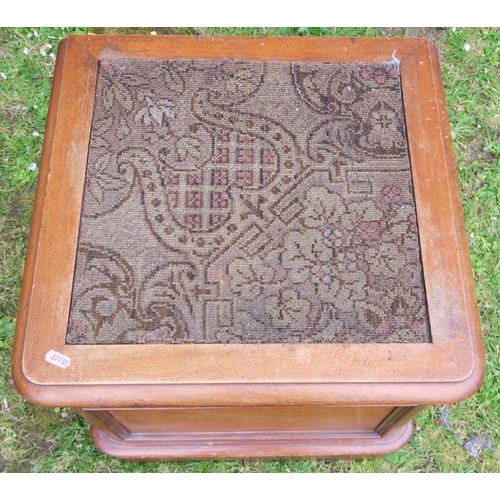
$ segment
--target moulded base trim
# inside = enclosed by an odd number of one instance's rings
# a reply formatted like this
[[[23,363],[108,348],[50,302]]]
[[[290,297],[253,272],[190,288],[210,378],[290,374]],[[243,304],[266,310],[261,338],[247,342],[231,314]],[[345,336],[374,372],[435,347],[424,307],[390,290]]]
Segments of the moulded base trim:
[[[175,433],[133,434],[122,440],[111,433],[91,426],[91,435],[97,447],[103,452],[116,458],[139,460],[179,460],[243,458],[299,458],[306,457],[329,458],[359,458],[374,457],[394,452],[406,444],[412,435],[414,426],[412,421],[393,429],[382,436],[375,432],[353,432],[311,431],[289,432],[245,432]]]

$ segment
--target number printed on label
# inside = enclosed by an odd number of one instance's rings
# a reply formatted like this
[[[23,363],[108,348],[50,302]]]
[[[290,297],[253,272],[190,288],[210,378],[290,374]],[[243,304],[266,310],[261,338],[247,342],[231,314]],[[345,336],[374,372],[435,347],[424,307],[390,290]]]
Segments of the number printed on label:
[[[57,352],[53,350],[51,350],[46,353],[45,357],[45,361],[46,361],[52,364],[61,368],[66,369],[70,364],[70,359],[69,357]]]

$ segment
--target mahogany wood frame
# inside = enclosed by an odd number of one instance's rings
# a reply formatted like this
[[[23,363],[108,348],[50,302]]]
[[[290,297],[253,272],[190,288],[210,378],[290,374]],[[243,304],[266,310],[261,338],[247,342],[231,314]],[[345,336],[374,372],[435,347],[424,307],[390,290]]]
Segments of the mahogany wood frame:
[[[183,458],[225,456],[327,456],[384,453],[400,446],[411,436],[411,424],[405,424],[424,405],[454,402],[468,397],[480,388],[485,368],[483,348],[437,51],[428,41],[415,39],[279,38],[215,37],[72,36],[61,42],[56,66],[19,309],[13,353],[13,377],[22,396],[40,405],[78,407],[93,424],[93,437],[102,449],[118,456],[149,458]],[[432,343],[415,344],[115,345],[66,345],[65,340],[70,303],[97,72],[99,60],[126,57],[153,59],[193,58],[360,62],[391,62],[395,56],[400,62],[402,89],[413,178]],[[346,407],[353,413],[346,419],[362,420],[356,409],[365,408],[364,416],[386,407],[388,412],[360,438],[358,427],[336,429],[318,424],[297,439],[293,426],[264,431],[250,423],[247,430],[255,433],[238,441],[232,424],[215,426],[211,432],[213,444],[207,448],[206,437],[198,428],[178,427],[176,432],[160,437],[164,416],[153,416],[151,423],[133,433],[120,418],[133,418],[129,411],[167,409],[174,411],[188,408],[210,412],[234,408],[232,419],[242,408],[254,416],[267,409],[295,411],[299,408],[325,409]],[[70,366],[64,370],[43,361],[50,349],[72,358]],[[335,410],[332,418],[342,420],[342,410]]]

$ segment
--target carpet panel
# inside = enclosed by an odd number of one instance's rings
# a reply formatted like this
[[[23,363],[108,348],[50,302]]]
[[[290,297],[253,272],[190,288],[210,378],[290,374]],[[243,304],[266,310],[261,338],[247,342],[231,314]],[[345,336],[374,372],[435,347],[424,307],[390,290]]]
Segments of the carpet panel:
[[[266,61],[113,59],[101,61],[99,66],[67,341],[71,344],[182,343],[309,343],[430,342],[430,334],[398,65]]]

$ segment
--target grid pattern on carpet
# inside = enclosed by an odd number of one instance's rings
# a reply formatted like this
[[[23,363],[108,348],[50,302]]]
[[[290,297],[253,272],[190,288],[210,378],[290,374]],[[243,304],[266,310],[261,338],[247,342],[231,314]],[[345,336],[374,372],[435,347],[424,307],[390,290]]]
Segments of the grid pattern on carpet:
[[[166,343],[306,343],[431,342],[398,67],[394,64],[369,64],[263,61],[114,59],[101,61],[99,67],[67,342],[77,344]]]

